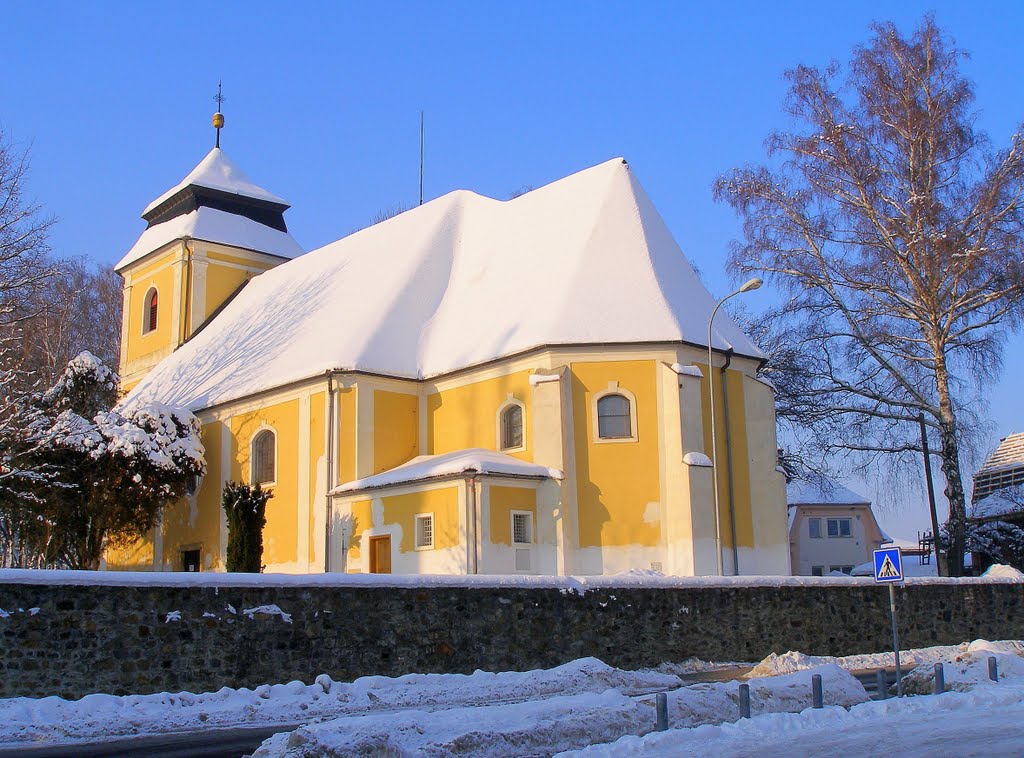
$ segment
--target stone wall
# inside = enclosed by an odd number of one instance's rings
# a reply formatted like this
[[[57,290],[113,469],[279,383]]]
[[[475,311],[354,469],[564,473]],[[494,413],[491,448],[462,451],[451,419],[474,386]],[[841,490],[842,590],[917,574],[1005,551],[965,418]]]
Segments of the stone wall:
[[[75,698],[91,692],[203,691],[293,680],[311,681],[320,672],[342,681],[369,674],[397,675],[410,672],[463,672],[547,667],[591,655],[615,666],[633,668],[696,656],[704,659],[757,661],[773,651],[839,655],[889,648],[888,589],[867,584],[792,584],[780,586],[725,586],[594,587],[579,595],[563,586],[387,586],[363,584],[348,586],[89,586],[4,583],[0,582],[0,660],[0,697],[60,695]],[[916,647],[983,639],[1024,638],[1024,596],[1021,584],[972,581],[916,584],[898,590],[902,647]],[[268,612],[243,613],[245,609],[276,604],[290,619]]]

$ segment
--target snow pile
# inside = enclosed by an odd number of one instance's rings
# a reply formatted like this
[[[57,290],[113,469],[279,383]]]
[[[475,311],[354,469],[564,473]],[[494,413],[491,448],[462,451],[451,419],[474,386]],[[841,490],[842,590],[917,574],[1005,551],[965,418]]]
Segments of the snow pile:
[[[502,757],[512,755],[549,755],[555,752],[584,747],[595,742],[609,742],[627,734],[643,734],[652,730],[655,724],[653,711],[630,698],[610,690],[605,693],[554,697],[545,700],[470,708],[459,708],[438,712],[411,711],[342,718],[301,728],[289,734],[279,734],[269,739],[253,754],[253,758],[309,758],[327,755],[437,756],[464,755]]]
[[[800,652],[791,651],[781,655],[772,653],[754,667],[749,675],[753,677],[773,676],[792,673],[827,664],[835,664],[848,671],[862,671],[895,666],[895,658],[892,652],[861,654],[839,657],[810,655]],[[980,645],[982,640],[974,643],[906,650],[901,650],[901,665],[908,667],[916,665],[951,660],[967,652],[971,645]],[[1022,643],[1015,641],[983,644],[1005,646],[999,650],[1016,650]]]
[[[1020,755],[1024,735],[1019,714],[1024,703],[1024,687],[1001,684],[966,693],[950,693],[941,697],[902,698],[868,702],[846,709],[833,707],[796,713],[776,713],[730,723],[652,733],[643,737],[627,736],[610,745],[596,745],[571,754],[610,757],[699,755],[708,758],[760,755],[808,756],[831,755],[865,756],[898,754],[921,756],[954,754],[960,756]]]
[[[852,675],[833,664],[817,667],[789,675],[749,679],[751,714],[801,711],[811,705],[811,678],[815,673],[822,676],[824,704],[848,707],[869,700],[863,685]],[[738,692],[738,681],[696,684],[668,693],[669,725],[675,727],[689,727],[739,719]]]
[[[943,675],[946,691],[968,692],[979,686],[991,683],[988,668],[988,659],[995,656],[1000,681],[1010,677],[1017,679],[1024,677],[1024,659],[1021,652],[995,652],[978,647],[974,652],[966,653],[943,663]],[[917,667],[903,678],[904,694],[913,695],[922,695],[931,694],[934,690],[934,664],[925,664]]]
[[[269,604],[242,610],[243,615],[252,620],[257,614],[271,616],[279,616],[285,622],[291,624],[292,620],[291,614],[284,612],[280,607],[275,604]]]
[[[471,448],[438,455],[422,455],[382,473],[344,483],[334,488],[330,494],[341,494],[354,491],[434,478],[476,474],[481,474],[562,479],[563,475],[560,470],[525,462],[503,453],[479,448]]]
[[[1015,581],[1024,581],[1024,573],[1013,567],[1001,564],[993,564],[980,576],[983,578],[990,578],[1011,579]]]
[[[448,674],[412,674],[395,678],[373,676],[360,678],[351,683],[339,683],[322,673],[311,686],[296,682],[197,694],[186,692],[123,696],[93,694],[75,702],[56,697],[0,699],[0,743],[72,741],[150,733],[162,733],[247,725],[286,725],[405,708],[424,710],[478,706],[559,695],[579,695],[615,689],[627,695],[681,686],[678,676],[649,671],[633,672],[615,669],[594,658],[585,658],[546,670],[493,673],[478,671],[470,675]]]

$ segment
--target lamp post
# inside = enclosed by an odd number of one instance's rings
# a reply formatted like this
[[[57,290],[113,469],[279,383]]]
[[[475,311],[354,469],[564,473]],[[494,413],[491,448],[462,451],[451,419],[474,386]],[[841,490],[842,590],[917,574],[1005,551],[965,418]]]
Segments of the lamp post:
[[[716,555],[718,575],[723,576],[722,540],[720,517],[718,473],[717,458],[717,442],[715,412],[715,384],[713,372],[712,331],[714,318],[721,306],[728,300],[737,295],[760,288],[763,283],[762,279],[756,277],[747,281],[737,290],[728,295],[717,303],[711,314],[708,324],[708,351],[709,379],[711,414],[711,455],[713,467],[714,519],[716,542]],[[738,572],[738,566],[734,566],[734,571]]]

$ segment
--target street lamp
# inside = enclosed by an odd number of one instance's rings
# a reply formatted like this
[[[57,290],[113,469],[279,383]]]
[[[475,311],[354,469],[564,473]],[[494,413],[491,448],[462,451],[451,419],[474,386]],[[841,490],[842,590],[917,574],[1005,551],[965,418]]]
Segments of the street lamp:
[[[708,355],[711,416],[711,455],[713,467],[714,517],[716,540],[716,554],[718,575],[723,576],[722,537],[721,533],[717,455],[717,441],[715,415],[715,385],[713,373],[712,331],[713,321],[720,307],[728,300],[737,295],[760,288],[763,283],[761,278],[756,277],[747,281],[737,290],[728,295],[717,303],[711,314],[708,324]],[[738,574],[738,564],[733,570]]]

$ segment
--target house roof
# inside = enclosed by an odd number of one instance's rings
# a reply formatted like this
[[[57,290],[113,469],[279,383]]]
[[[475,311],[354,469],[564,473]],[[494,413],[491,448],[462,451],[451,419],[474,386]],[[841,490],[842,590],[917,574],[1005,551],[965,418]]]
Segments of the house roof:
[[[363,371],[404,378],[430,378],[543,346],[673,342],[706,345],[708,318],[716,303],[691,267],[647,195],[622,159],[614,159],[504,202],[461,189],[281,265],[256,277],[205,329],[154,368],[125,401],[159,401],[196,410],[332,371]],[[718,313],[712,338],[714,347],[759,359],[764,356],[725,313]]]
[[[503,453],[479,448],[471,448],[443,454],[419,456],[397,467],[378,474],[344,483],[334,488],[330,494],[339,495],[355,491],[468,474],[538,478],[562,479],[564,474],[560,470],[525,462]]]
[[[821,479],[814,482],[794,481],[787,485],[787,504],[792,505],[846,506],[853,505],[872,505],[870,500],[835,482],[827,479]]]
[[[1019,488],[1009,488],[997,491],[973,502],[970,517],[974,519],[990,519],[1005,516],[1012,514],[1024,515],[1024,492]]]
[[[1024,467],[1024,433],[1014,433],[1006,436],[987,459],[975,475],[976,480],[979,476],[1013,468]]]

